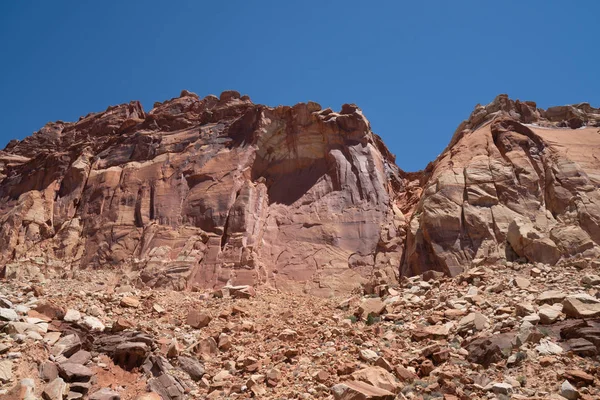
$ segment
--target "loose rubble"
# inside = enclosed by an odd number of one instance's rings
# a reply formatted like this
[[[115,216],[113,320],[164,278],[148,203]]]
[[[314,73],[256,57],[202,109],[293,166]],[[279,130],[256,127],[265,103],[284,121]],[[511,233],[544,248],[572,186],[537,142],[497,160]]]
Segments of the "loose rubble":
[[[600,319],[594,310],[600,305],[600,283],[590,277],[599,275],[600,263],[593,259],[560,262],[557,266],[509,262],[487,266],[474,266],[453,278],[427,275],[401,279],[400,284],[390,284],[377,277],[352,297],[326,299],[264,287],[233,287],[212,291],[186,292],[143,288],[122,274],[106,271],[82,271],[74,278],[47,279],[41,274],[30,280],[5,279],[0,287],[0,304],[4,310],[0,325],[0,397],[10,399],[226,399],[447,399],[600,399]]]

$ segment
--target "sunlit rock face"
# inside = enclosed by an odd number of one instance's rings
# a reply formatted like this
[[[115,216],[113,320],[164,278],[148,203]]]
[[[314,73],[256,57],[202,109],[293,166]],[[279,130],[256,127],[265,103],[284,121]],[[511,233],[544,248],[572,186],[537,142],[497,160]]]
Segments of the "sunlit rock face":
[[[0,260],[3,264],[34,260],[42,265],[60,268],[116,268],[135,275],[144,285],[182,289],[240,284],[263,284],[325,296],[432,270],[452,275],[473,264],[518,259],[551,264],[568,257],[597,255],[600,235],[599,161],[600,152],[599,111],[585,104],[541,110],[530,102],[515,102],[502,95],[487,106],[479,106],[459,128],[445,151],[423,171],[408,174],[397,169],[394,158],[356,105],[344,105],[338,113],[312,102],[276,108],[253,104],[249,98],[233,91],[203,98],[184,90],[180,97],[157,104],[147,113],[137,101],[109,108],[105,112],[89,114],[75,123],[53,122],[22,141],[12,141],[0,155]]]
[[[271,284],[284,288],[292,286],[323,295],[350,290],[374,276],[395,280],[401,259],[403,213],[392,204],[405,182],[384,144],[371,132],[369,123],[356,106],[344,105],[339,113],[313,103],[273,108],[254,104],[234,91],[202,98],[184,91],[181,97],[157,104],[147,114],[138,102],[112,107],[104,112],[86,116],[76,123],[53,122],[21,142],[12,141],[0,155],[2,182],[0,186],[1,208],[1,252],[3,262],[34,257],[59,260],[78,268],[112,267],[138,271],[146,284],[185,289],[196,285],[213,287],[225,284]]]
[[[540,109],[532,102],[513,101],[502,95],[486,106],[477,106],[468,120],[461,124],[445,151],[423,173],[423,192],[410,223],[401,271],[405,275],[418,274],[427,269],[434,269],[453,276],[474,263],[493,264],[507,259],[554,264],[562,258],[577,256],[591,257],[599,255],[600,231],[600,195],[598,188],[600,181],[600,111],[586,104]]]

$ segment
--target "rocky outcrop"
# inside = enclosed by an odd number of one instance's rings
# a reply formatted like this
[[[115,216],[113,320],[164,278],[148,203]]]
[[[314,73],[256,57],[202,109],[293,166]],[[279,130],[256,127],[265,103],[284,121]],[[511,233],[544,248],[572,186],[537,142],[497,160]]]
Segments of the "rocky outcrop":
[[[186,289],[196,285],[207,286],[272,284],[282,287],[301,282],[307,291],[318,294],[351,289],[376,274],[383,279],[395,279],[400,261],[404,215],[394,204],[396,193],[402,191],[405,181],[381,139],[371,132],[368,122],[356,105],[344,105],[339,113],[312,103],[272,108],[253,104],[248,97],[232,91],[201,99],[185,90],[179,98],[155,105],[147,114],[137,102],[108,108],[104,113],[91,114],[74,123],[53,122],[22,142],[12,141],[0,156],[0,172],[4,178],[0,186],[0,252],[2,262],[34,257],[64,262],[75,268],[109,267],[139,270],[141,280],[148,285]]]
[[[554,265],[562,258],[577,256],[591,257],[599,255],[600,231],[600,194],[598,190],[600,165],[595,155],[600,152],[600,110],[592,108],[587,104],[539,109],[533,102],[512,101],[502,94],[487,106],[477,106],[468,121],[462,123],[445,151],[424,171],[423,192],[409,225],[404,260],[400,271],[405,275],[413,275],[431,269],[454,275],[472,264],[520,260]]]
[[[116,268],[135,272],[143,285],[181,289],[264,284],[322,295],[351,290],[369,281],[369,288],[405,275],[415,275],[431,270],[453,275],[473,264],[520,260],[554,264],[565,258],[599,255],[600,235],[600,165],[594,154],[600,152],[600,111],[586,104],[540,109],[534,103],[513,101],[502,95],[486,106],[477,106],[468,120],[462,123],[445,151],[423,171],[409,174],[397,169],[393,157],[356,105],[344,105],[338,113],[312,102],[274,108],[252,103],[248,97],[232,91],[203,98],[184,90],[180,97],[158,104],[146,113],[137,101],[109,108],[104,112],[87,115],[75,123],[54,122],[22,141],[11,141],[0,156],[0,256],[5,276],[17,273],[15,266],[31,259],[46,268],[56,265],[59,270],[83,268]]]

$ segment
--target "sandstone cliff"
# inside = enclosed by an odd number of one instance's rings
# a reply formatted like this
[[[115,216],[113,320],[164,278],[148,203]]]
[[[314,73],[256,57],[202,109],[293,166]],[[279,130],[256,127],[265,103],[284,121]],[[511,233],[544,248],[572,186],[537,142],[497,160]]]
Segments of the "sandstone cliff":
[[[117,268],[134,272],[147,285],[183,289],[197,286],[214,287],[226,284],[269,284],[284,288],[303,288],[308,292],[321,295],[350,290],[362,283],[391,280],[433,269],[452,275],[471,264],[520,259],[551,264],[570,257],[598,255],[600,239],[599,155],[600,151],[600,110],[584,104],[541,110],[530,102],[515,102],[502,95],[486,107],[478,106],[469,119],[460,126],[447,149],[422,172],[405,173],[396,167],[394,158],[355,105],[344,105],[339,113],[312,103],[276,108],[253,104],[248,97],[232,91],[202,99],[185,90],[179,98],[157,104],[147,114],[138,102],[108,108],[105,112],[87,115],[75,123],[52,122],[24,141],[12,141],[0,155],[0,261],[10,269],[15,261],[31,260],[60,268]]]

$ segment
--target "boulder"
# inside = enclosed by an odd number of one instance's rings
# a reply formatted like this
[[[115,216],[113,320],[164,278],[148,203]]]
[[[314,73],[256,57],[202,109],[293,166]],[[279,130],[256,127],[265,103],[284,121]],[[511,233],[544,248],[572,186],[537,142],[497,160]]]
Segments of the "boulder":
[[[63,400],[64,397],[66,397],[68,390],[68,386],[62,378],[56,378],[46,385],[42,393],[42,398],[45,400]]]
[[[372,366],[353,372],[351,375],[354,380],[364,382],[381,389],[383,389],[393,393],[398,393],[404,387],[396,380],[395,376],[384,369],[376,366]]]
[[[600,300],[592,299],[594,301],[583,301],[579,298],[570,296],[566,298],[562,303],[563,311],[568,317],[573,318],[594,318],[600,316]]]
[[[335,400],[394,400],[396,395],[388,391],[360,381],[347,381],[349,382],[340,383],[333,386],[331,390]]]
[[[208,314],[201,312],[197,310],[189,310],[187,318],[185,322],[193,328],[198,329],[208,326],[212,318]]]

